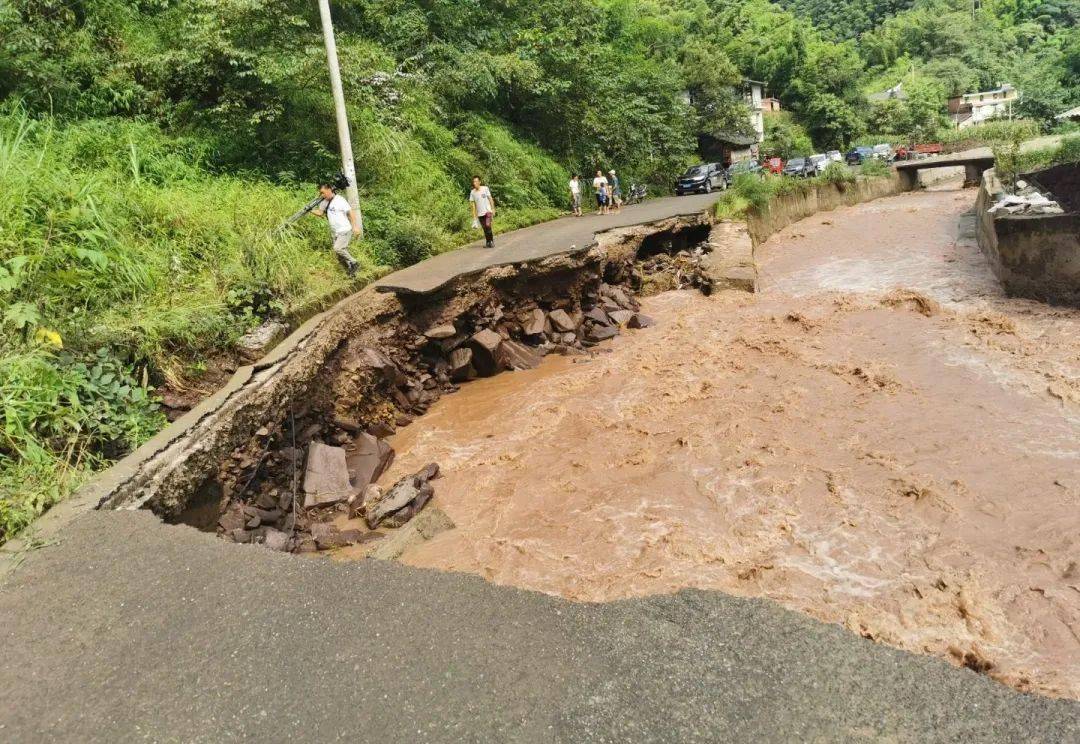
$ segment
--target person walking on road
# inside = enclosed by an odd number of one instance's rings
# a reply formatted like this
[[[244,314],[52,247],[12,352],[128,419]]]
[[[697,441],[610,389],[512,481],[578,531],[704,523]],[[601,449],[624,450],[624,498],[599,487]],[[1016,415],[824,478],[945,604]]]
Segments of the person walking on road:
[[[596,175],[593,181],[593,187],[595,192],[597,204],[597,215],[607,214],[608,194],[608,188],[609,184],[607,179],[603,174],[602,170],[597,170]]]
[[[349,251],[348,247],[354,235],[359,235],[361,231],[355,211],[344,197],[336,193],[334,186],[329,183],[321,183],[319,189],[322,200],[312,214],[319,217],[325,216],[332,235],[332,249],[345,268],[348,277],[354,277],[357,271],[358,264]]]
[[[610,205],[616,213],[621,211],[622,201],[621,185],[614,169],[609,171],[610,195]]]
[[[472,180],[472,188],[469,199],[473,216],[473,226],[482,228],[486,240],[485,247],[494,248],[494,240],[492,226],[495,210],[495,201],[488,187],[483,184],[480,176],[474,176]]]
[[[576,216],[582,216],[581,205],[581,187],[579,175],[574,174],[568,184],[571,197],[571,212]]]

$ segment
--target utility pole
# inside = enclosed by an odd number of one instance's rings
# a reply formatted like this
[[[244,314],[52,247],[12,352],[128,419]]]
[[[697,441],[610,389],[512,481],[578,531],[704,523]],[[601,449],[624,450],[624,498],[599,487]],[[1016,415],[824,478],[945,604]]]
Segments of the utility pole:
[[[329,69],[332,96],[334,100],[337,126],[342,162],[342,171],[348,180],[349,184],[346,191],[347,200],[352,208],[356,212],[361,229],[361,239],[363,235],[363,221],[359,201],[349,126],[335,40],[333,31],[329,0],[318,0]]]

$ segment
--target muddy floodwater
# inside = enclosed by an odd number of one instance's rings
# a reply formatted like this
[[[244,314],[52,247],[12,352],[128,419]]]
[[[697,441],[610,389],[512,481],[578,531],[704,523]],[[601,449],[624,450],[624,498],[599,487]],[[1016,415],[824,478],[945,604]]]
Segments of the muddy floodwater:
[[[657,326],[618,337],[594,357],[550,358],[538,369],[478,381],[439,401],[426,416],[394,437],[398,459],[383,484],[433,461],[443,466],[434,500],[458,526],[403,555],[411,565],[477,573],[492,581],[589,602],[697,587],[766,598],[885,643],[950,659],[1022,689],[1076,698],[1080,692],[1080,312],[1004,297],[966,224],[975,193],[943,190],[902,195],[811,217],[776,235],[756,251],[762,277],[760,294],[671,292],[644,301]]]

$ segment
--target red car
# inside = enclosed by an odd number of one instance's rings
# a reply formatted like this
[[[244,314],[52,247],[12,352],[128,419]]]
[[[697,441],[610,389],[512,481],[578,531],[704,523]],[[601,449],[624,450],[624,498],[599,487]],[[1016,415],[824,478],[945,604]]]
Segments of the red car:
[[[784,166],[784,161],[778,157],[767,158],[765,165],[765,169],[770,173],[777,175],[782,174]]]

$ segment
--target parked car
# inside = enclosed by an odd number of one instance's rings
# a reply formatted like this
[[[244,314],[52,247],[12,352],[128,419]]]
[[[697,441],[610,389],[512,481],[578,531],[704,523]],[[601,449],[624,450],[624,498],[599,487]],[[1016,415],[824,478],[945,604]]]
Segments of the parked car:
[[[891,145],[882,143],[883,144],[878,144],[873,147],[873,157],[874,157],[888,163],[894,159],[894,154]]]
[[[771,157],[766,160],[764,167],[765,170],[772,174],[778,175],[782,174],[784,166],[785,165],[783,159],[779,157]]]
[[[858,146],[850,150],[845,157],[847,164],[852,165],[859,165],[869,158],[873,157],[873,147]]]
[[[830,162],[843,162],[844,159],[842,154],[837,150],[831,150],[826,153],[827,157]]]
[[[808,157],[809,166],[808,170],[812,171],[807,175],[815,176],[823,173],[829,161],[827,155],[823,154],[815,154]]]
[[[783,170],[783,175],[794,177],[805,177],[813,175],[812,170],[808,158],[800,157],[789,159]]]
[[[727,185],[726,171],[720,163],[706,163],[690,167],[677,179],[675,190],[677,195],[700,192],[709,193],[715,189],[724,189]]]
[[[729,185],[733,182],[735,177],[742,174],[749,174],[760,175],[762,171],[762,166],[755,160],[750,160],[736,161],[729,166],[726,173],[727,181]]]

